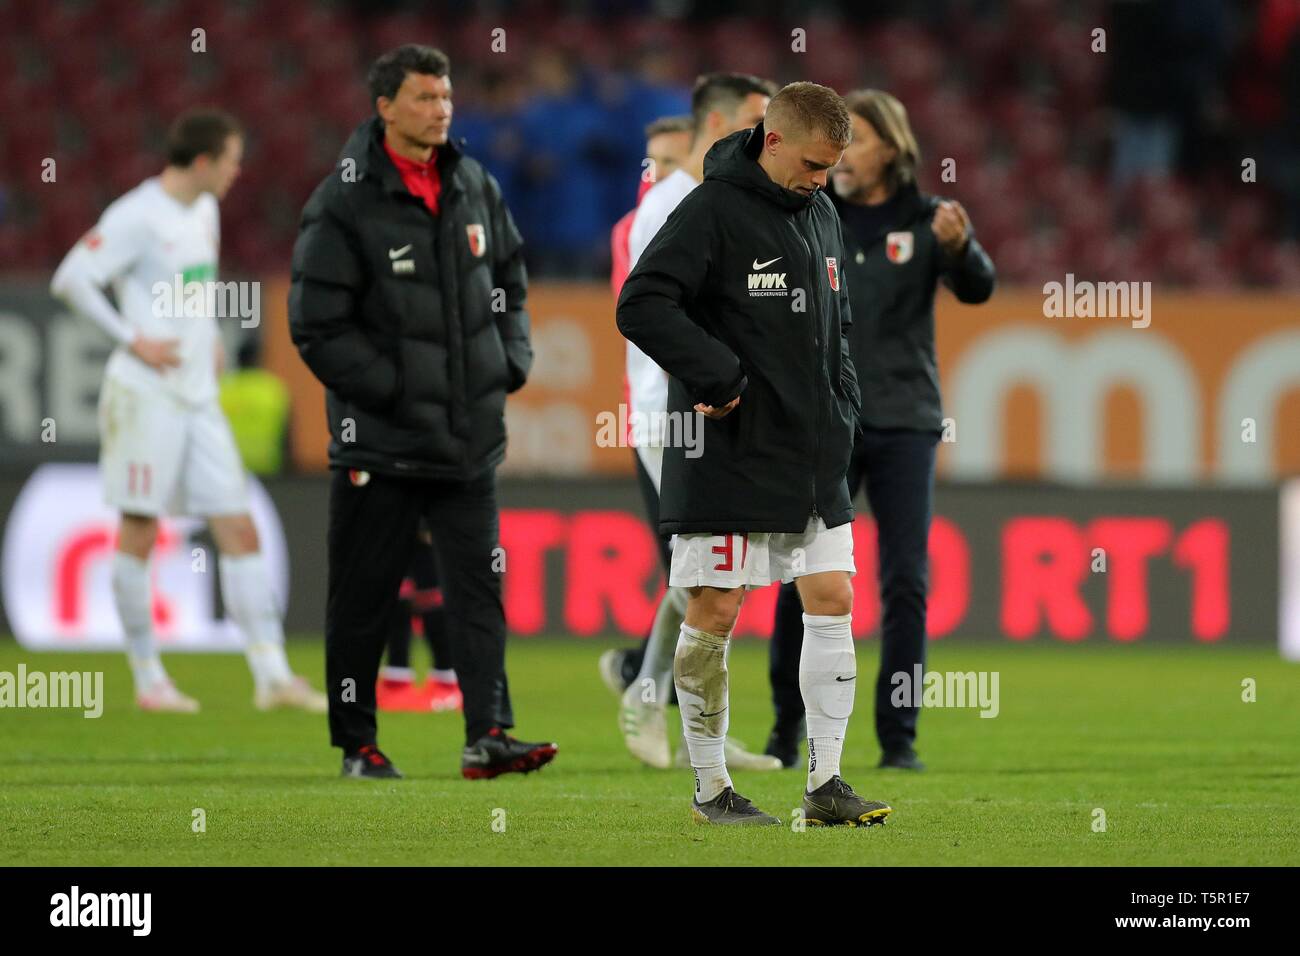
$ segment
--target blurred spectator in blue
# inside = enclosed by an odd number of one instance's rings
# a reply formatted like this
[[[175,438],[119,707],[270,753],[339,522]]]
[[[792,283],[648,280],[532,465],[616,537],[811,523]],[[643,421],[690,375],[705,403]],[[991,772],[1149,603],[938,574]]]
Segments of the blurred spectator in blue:
[[[636,205],[644,155],[644,129],[653,121],[665,116],[683,115],[690,112],[690,87],[677,81],[679,66],[673,52],[659,48],[651,48],[645,52],[631,70],[607,75],[599,85],[599,96],[606,115],[607,137],[614,146],[611,161],[604,171],[603,192],[603,219],[611,224]]]
[[[472,74],[463,98],[460,85],[454,89],[455,112],[453,119],[453,135],[466,139],[466,148],[498,181],[507,204],[512,210],[519,209],[523,203],[521,172],[527,153],[520,115],[524,97],[524,87],[506,71],[489,69],[476,78]]]
[[[612,150],[607,146],[607,126],[601,105],[592,95],[565,54],[543,48],[530,59],[530,94],[519,118],[526,148],[520,170],[522,206],[515,211],[524,237],[531,270],[569,277],[584,274],[596,241],[603,241],[608,230],[601,186]]]

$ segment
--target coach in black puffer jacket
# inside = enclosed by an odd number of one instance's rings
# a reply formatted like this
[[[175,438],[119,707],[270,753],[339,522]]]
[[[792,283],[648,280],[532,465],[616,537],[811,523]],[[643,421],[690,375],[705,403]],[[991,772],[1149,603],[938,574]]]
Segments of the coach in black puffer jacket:
[[[437,149],[442,188],[436,217],[408,190],[383,147],[384,123],[375,117],[356,129],[341,152],[340,165],[317,187],[304,210],[293,257],[289,312],[292,337],[306,363],[327,388],[331,465],[386,474],[468,479],[500,464],[505,453],[504,397],[523,385],[532,362],[521,239],[492,176],[450,142]]]

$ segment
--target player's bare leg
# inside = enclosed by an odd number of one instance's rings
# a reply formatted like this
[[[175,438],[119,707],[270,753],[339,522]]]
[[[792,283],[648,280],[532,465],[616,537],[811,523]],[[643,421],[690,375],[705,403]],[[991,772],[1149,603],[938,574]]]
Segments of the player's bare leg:
[[[292,674],[285,654],[282,622],[271,589],[256,529],[248,513],[209,517],[209,524],[220,555],[220,580],[225,608],[244,634],[246,655],[255,683],[255,705],[258,709],[297,708],[316,713],[326,712],[328,702],[324,695],[312,689],[306,679]]]
[[[744,598],[744,588],[728,589],[700,586],[692,586],[674,660],[674,678],[687,748],[695,778],[694,818],[699,822],[716,824],[771,825],[780,821],[762,812],[734,791],[726,766],[725,750],[729,702],[727,655],[729,639]]]
[[[155,516],[123,514],[119,528],[118,550],[114,553],[112,569],[112,587],[115,603],[125,636],[135,688],[137,705],[144,710],[185,713],[196,713],[200,705],[176,689],[165,672],[154,643],[151,585],[148,565],[150,553],[157,539],[158,525]]]
[[[853,592],[847,571],[828,571],[796,578],[796,583],[804,609],[804,639],[800,662],[800,685],[805,706],[808,732],[809,774],[802,807],[806,821],[815,825],[869,825],[883,822],[892,809],[885,803],[861,799],[840,777],[840,758],[848,723],[853,707],[857,677],[854,644],[851,629]]]

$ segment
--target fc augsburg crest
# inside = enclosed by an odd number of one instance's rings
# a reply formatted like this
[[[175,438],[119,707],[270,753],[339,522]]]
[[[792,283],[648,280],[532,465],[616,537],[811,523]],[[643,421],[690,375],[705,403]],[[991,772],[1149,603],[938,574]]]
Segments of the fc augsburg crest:
[[[886,241],[886,249],[888,260],[895,264],[904,264],[912,258],[913,252],[913,234],[909,231],[887,233]]]
[[[482,257],[486,251],[486,240],[484,226],[481,224],[471,224],[466,226],[470,252],[476,257]]]
[[[825,261],[829,279],[832,290],[838,292],[840,288],[839,276],[837,258],[833,257],[826,257]]]

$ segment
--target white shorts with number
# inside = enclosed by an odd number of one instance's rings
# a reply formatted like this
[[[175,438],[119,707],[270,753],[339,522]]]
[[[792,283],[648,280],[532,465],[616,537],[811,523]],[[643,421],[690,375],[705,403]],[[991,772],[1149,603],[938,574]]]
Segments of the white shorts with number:
[[[759,588],[776,581],[789,582],[801,576],[830,571],[854,572],[852,524],[847,523],[828,530],[821,517],[811,518],[802,533],[682,534],[674,536],[669,585],[681,587],[709,586],[719,588]]]
[[[106,377],[99,400],[100,468],[106,503],[122,513],[156,516],[170,514],[201,517],[245,513],[249,508],[244,468],[227,421],[216,399],[197,406],[187,406],[161,390],[146,390]]]

